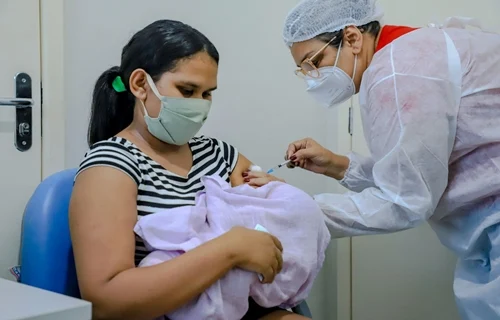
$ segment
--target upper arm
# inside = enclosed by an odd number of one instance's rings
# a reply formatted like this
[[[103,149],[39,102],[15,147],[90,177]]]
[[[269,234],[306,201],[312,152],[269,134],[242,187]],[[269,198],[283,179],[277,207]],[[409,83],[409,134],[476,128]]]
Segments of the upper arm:
[[[460,60],[451,59],[455,49],[448,46],[444,31],[435,29],[414,32],[394,43],[380,55],[366,73],[368,88],[363,109],[365,136],[374,161],[372,173],[375,184],[391,200],[421,218],[428,218],[434,211],[448,183],[448,172],[449,160],[455,141],[458,111],[461,92],[458,84],[461,74]],[[412,44],[428,41],[430,45],[418,50],[410,50]]]
[[[244,180],[243,173],[248,170],[251,166],[252,165],[251,161],[241,154],[239,154],[238,157],[237,163],[230,176],[231,184],[233,187],[241,185],[245,183]]]
[[[369,116],[367,120],[370,130],[368,143],[374,157],[373,176],[375,184],[383,193],[383,197],[401,207],[410,215],[409,219],[426,219],[433,213],[448,183],[448,168],[449,158],[454,145],[458,107],[453,84],[445,79],[423,77],[406,75],[395,75],[372,89],[368,94],[369,100],[367,108]]]
[[[448,183],[448,164],[455,140],[458,106],[454,84],[443,76],[445,70],[436,70],[436,77],[408,74],[396,74],[375,86],[368,92],[367,119],[365,119],[369,128],[368,144],[374,158],[373,175],[375,184],[383,193],[383,197],[404,209],[409,220],[427,219],[432,215]],[[442,68],[447,68],[446,63]]]
[[[239,153],[237,149],[233,146],[221,140],[216,139],[212,139],[219,147],[222,153],[222,155],[226,163],[229,168],[230,182],[233,187],[244,184],[243,173],[249,169],[252,164],[246,157]]]
[[[89,156],[83,161],[76,179],[69,209],[70,227],[78,279],[82,296],[90,300],[97,296],[99,289],[120,272],[134,267],[135,237],[133,229],[137,219],[137,183],[133,177],[136,176],[135,168],[129,160],[112,151],[107,150]]]

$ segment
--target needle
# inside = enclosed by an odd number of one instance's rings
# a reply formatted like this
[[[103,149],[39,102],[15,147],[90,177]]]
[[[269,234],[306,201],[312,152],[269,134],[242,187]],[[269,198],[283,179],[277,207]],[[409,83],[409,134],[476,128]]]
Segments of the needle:
[[[290,160],[288,160],[272,168],[267,171],[267,174],[269,174],[282,167],[286,165],[292,161]]]

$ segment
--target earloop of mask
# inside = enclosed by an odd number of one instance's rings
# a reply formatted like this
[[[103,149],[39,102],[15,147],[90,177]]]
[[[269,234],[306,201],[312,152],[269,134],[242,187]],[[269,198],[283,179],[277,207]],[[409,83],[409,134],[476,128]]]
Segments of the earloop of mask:
[[[340,56],[340,52],[342,47],[343,41],[341,41],[339,45],[339,48],[337,53],[335,62],[334,66],[337,67],[337,64]],[[358,56],[356,54],[355,57],[354,66],[352,79],[353,81],[356,73],[357,61]]]
[[[342,41],[341,41],[338,49],[335,62],[334,66],[336,67],[339,59],[340,53],[342,46]]]
[[[143,100],[140,100],[144,110],[145,114],[145,115],[149,117],[145,104]]]
[[[162,97],[159,92],[153,80],[150,75],[146,73],[146,78],[149,85],[154,94],[158,97],[157,98],[161,100]],[[149,117],[144,101],[141,100],[141,103],[144,109],[145,115]]]
[[[149,74],[146,74],[147,80],[147,81],[153,92],[157,97],[157,98],[161,100],[162,96],[163,97],[159,92],[153,80]]]
[[[354,81],[355,76],[356,72],[357,63],[358,57],[357,53],[355,56],[354,66],[352,80]]]

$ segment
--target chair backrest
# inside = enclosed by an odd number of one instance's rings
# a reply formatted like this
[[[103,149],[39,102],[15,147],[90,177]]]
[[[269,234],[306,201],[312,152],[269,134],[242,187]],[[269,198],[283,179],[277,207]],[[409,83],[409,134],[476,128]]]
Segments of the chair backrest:
[[[25,284],[66,295],[80,298],[70,237],[68,217],[69,203],[73,187],[73,182],[77,169],[69,169],[55,174],[44,180],[37,188],[27,204],[23,218],[20,259],[21,265],[21,274],[20,281]]]

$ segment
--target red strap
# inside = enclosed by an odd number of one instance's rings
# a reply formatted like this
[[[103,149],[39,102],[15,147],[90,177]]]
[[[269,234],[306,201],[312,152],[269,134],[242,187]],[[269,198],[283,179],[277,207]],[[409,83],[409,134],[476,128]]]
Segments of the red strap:
[[[419,28],[415,28],[404,26],[397,26],[385,25],[380,32],[380,35],[377,47],[375,52],[377,52],[390,43],[396,39],[404,35],[417,29]]]

